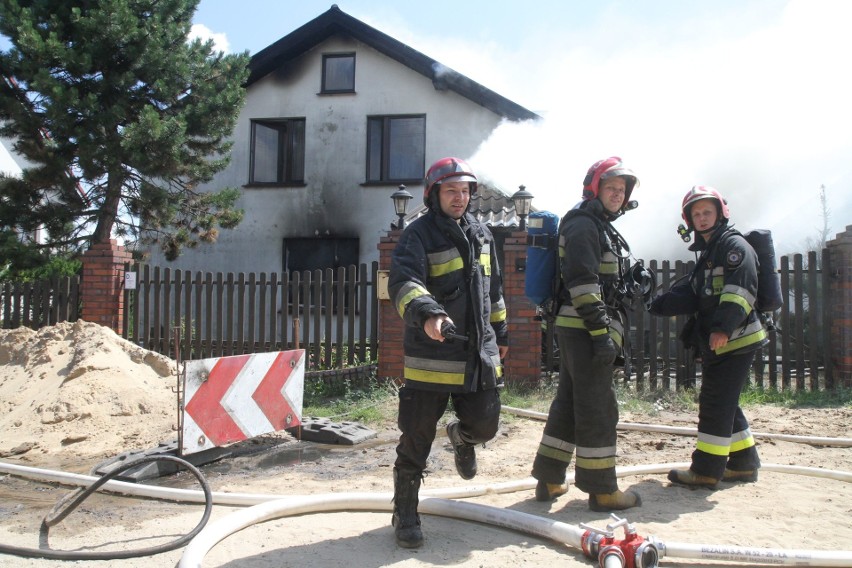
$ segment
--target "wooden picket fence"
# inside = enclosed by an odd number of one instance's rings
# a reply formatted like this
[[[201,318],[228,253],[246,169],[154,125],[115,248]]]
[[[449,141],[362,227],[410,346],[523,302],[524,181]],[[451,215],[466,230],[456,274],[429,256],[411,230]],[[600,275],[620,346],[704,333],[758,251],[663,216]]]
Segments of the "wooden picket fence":
[[[0,283],[0,318],[2,318],[2,328],[9,329],[24,327],[35,329],[65,321],[77,321],[80,313],[80,277],[75,275],[70,277],[57,277],[45,280],[29,282],[18,282],[8,281]]]
[[[376,293],[378,264],[297,273],[216,273],[183,271],[144,265],[127,268],[135,273],[136,289],[125,290],[124,337],[149,350],[185,360],[300,348],[306,349],[310,371],[356,369],[375,362],[378,343],[378,302]],[[777,312],[770,342],[755,358],[754,377],[758,385],[779,390],[817,390],[834,388],[831,358],[824,356],[829,337],[830,308],[822,291],[829,289],[827,277],[818,267],[817,252],[809,252],[806,265],[802,254],[780,257],[780,272],[785,305]],[[686,317],[658,318],[648,315],[640,303],[632,313],[630,336],[632,347],[629,380],[635,380],[640,388],[671,390],[696,384],[701,370],[676,337]],[[80,277],[32,283],[0,282],[0,303],[3,328],[30,327],[34,329],[79,318]],[[664,289],[691,270],[693,262],[650,261],[646,264],[657,274],[658,284]],[[552,372],[558,362],[551,337],[543,340],[543,371]]]
[[[817,253],[812,251],[807,254],[807,269],[802,254],[781,257],[779,270],[784,306],[775,313],[769,328],[769,343],[757,352],[753,366],[753,379],[758,386],[780,390],[812,390],[833,389],[835,385],[831,358],[824,355],[829,339],[830,307],[822,291],[829,289],[827,274],[819,269]],[[700,375],[700,365],[695,362],[693,353],[685,349],[677,337],[687,318],[683,316],[664,318],[650,316],[639,302],[630,315],[630,332],[631,356],[626,380],[635,380],[639,388],[652,390],[661,389],[668,390],[694,386]],[[691,272],[695,262],[652,260],[646,264],[657,275],[657,284],[664,290],[668,290],[673,282]],[[545,370],[551,372],[558,368],[558,356],[553,339],[545,338],[543,358]],[[549,328],[545,334],[552,337],[553,331]]]
[[[125,292],[124,337],[147,349],[185,360],[293,349],[306,349],[309,370],[339,369],[367,364],[376,358],[378,302],[375,290],[379,263],[375,262],[369,267],[365,265],[292,273],[219,273],[182,271],[144,265],[127,268],[135,273],[136,288]]]

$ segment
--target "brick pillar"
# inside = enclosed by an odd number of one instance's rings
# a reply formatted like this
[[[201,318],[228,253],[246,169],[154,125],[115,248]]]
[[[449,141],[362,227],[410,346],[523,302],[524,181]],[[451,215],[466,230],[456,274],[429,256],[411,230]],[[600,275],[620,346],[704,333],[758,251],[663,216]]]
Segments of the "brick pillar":
[[[377,377],[382,378],[400,379],[403,377],[404,359],[403,345],[404,323],[390,300],[379,299],[379,318],[377,368]],[[391,265],[391,255],[403,231],[391,231],[385,237],[381,238],[378,246],[379,252],[379,270],[389,270]]]
[[[825,292],[826,305],[831,307],[827,312],[830,318],[830,336],[826,347],[828,363],[833,369],[834,385],[852,388],[852,226],[847,226],[845,232],[837,235],[835,239],[826,243],[827,261],[822,268],[828,271],[828,288]]]
[[[82,311],[81,319],[102,325],[110,328],[120,335],[123,333],[124,285],[125,263],[132,262],[132,254],[122,246],[118,245],[115,239],[108,242],[92,244],[88,251],[82,256],[82,289],[81,293]]]
[[[524,264],[526,255],[525,232],[516,232],[506,239],[504,249],[503,283],[508,322],[510,349],[504,370],[507,381],[530,383],[539,381],[541,366],[541,324],[534,319],[535,313],[534,307],[524,295]],[[379,342],[377,375],[381,378],[399,378],[403,376],[404,359],[402,339],[404,330],[403,322],[389,300],[379,300]],[[379,270],[390,270],[392,252],[401,235],[400,231],[393,231],[379,241]]]
[[[535,307],[524,294],[526,251],[526,232],[514,232],[505,239],[503,251],[504,255],[503,277],[504,297],[507,308],[509,339],[509,354],[505,361],[505,380],[528,385],[537,383],[541,377],[542,337],[541,322],[535,319]]]

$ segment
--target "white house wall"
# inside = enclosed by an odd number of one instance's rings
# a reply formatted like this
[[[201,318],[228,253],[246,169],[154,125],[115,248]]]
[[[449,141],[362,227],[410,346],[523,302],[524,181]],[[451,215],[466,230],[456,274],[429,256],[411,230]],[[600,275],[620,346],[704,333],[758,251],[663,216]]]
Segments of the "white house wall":
[[[220,173],[209,187],[239,186],[243,192],[237,206],[245,210],[245,220],[234,230],[223,230],[217,243],[185,251],[179,259],[169,264],[154,250],[151,263],[187,270],[238,272],[281,272],[283,239],[327,234],[360,238],[360,262],[378,261],[377,243],[395,217],[390,197],[397,185],[365,185],[367,115],[426,114],[426,165],[443,156],[470,157],[499,123],[502,117],[450,90],[436,91],[430,79],[351,38],[336,35],[287,65],[285,71],[269,75],[250,86],[234,135],[232,159],[228,169]],[[251,119],[306,117],[305,187],[248,187]],[[356,94],[320,95],[323,53],[356,52]],[[422,195],[422,185],[408,187],[417,205]]]

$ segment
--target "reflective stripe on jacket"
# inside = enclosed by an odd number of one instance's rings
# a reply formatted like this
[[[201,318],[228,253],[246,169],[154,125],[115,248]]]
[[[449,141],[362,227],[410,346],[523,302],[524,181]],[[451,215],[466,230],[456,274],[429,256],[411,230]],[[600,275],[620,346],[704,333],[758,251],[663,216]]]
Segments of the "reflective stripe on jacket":
[[[431,390],[465,392],[496,387],[503,373],[497,344],[508,345],[506,314],[500,272],[490,231],[467,213],[460,224],[442,215],[430,211],[406,228],[393,252],[389,282],[389,293],[397,311],[406,323],[403,341],[405,355],[404,374],[407,386]],[[453,320],[458,335],[468,336],[467,342],[456,339],[439,342],[431,339],[423,330],[423,325],[431,316],[446,314]]]
[[[607,230],[612,227],[607,220],[593,217],[593,213],[576,208],[567,214],[559,229],[558,251],[560,262],[561,288],[555,322],[557,326],[587,330],[591,336],[609,334],[617,346],[623,346],[625,329],[627,321],[626,314],[619,306],[608,305],[607,299],[616,297],[616,290],[621,284],[621,275],[624,271],[623,262],[615,250],[618,246]]]
[[[703,250],[691,282],[693,291],[698,299],[697,321],[703,349],[708,350],[709,337],[712,332],[721,331],[730,338],[724,347],[714,350],[716,355],[754,350],[768,343],[766,330],[754,308],[758,282],[757,273],[757,255],[742,235],[730,228],[724,228],[705,245],[703,239],[692,246],[690,250]]]

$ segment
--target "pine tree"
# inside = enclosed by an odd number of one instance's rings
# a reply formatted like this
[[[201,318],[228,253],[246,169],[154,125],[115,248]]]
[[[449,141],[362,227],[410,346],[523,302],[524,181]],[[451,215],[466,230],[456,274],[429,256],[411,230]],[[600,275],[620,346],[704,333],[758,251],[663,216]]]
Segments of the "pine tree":
[[[234,207],[240,191],[234,188],[201,188],[227,165],[231,145],[229,138],[245,98],[243,84],[247,77],[248,53],[226,55],[213,49],[213,43],[187,39],[198,0],[0,0],[0,33],[10,39],[12,47],[0,55],[0,134],[15,140],[15,150],[32,164],[20,179],[0,179],[0,232],[46,225],[51,247],[85,248],[88,244],[118,237],[129,243],[158,244],[170,260],[177,257],[183,247],[216,240],[219,230],[235,227],[242,219],[242,212]]]

